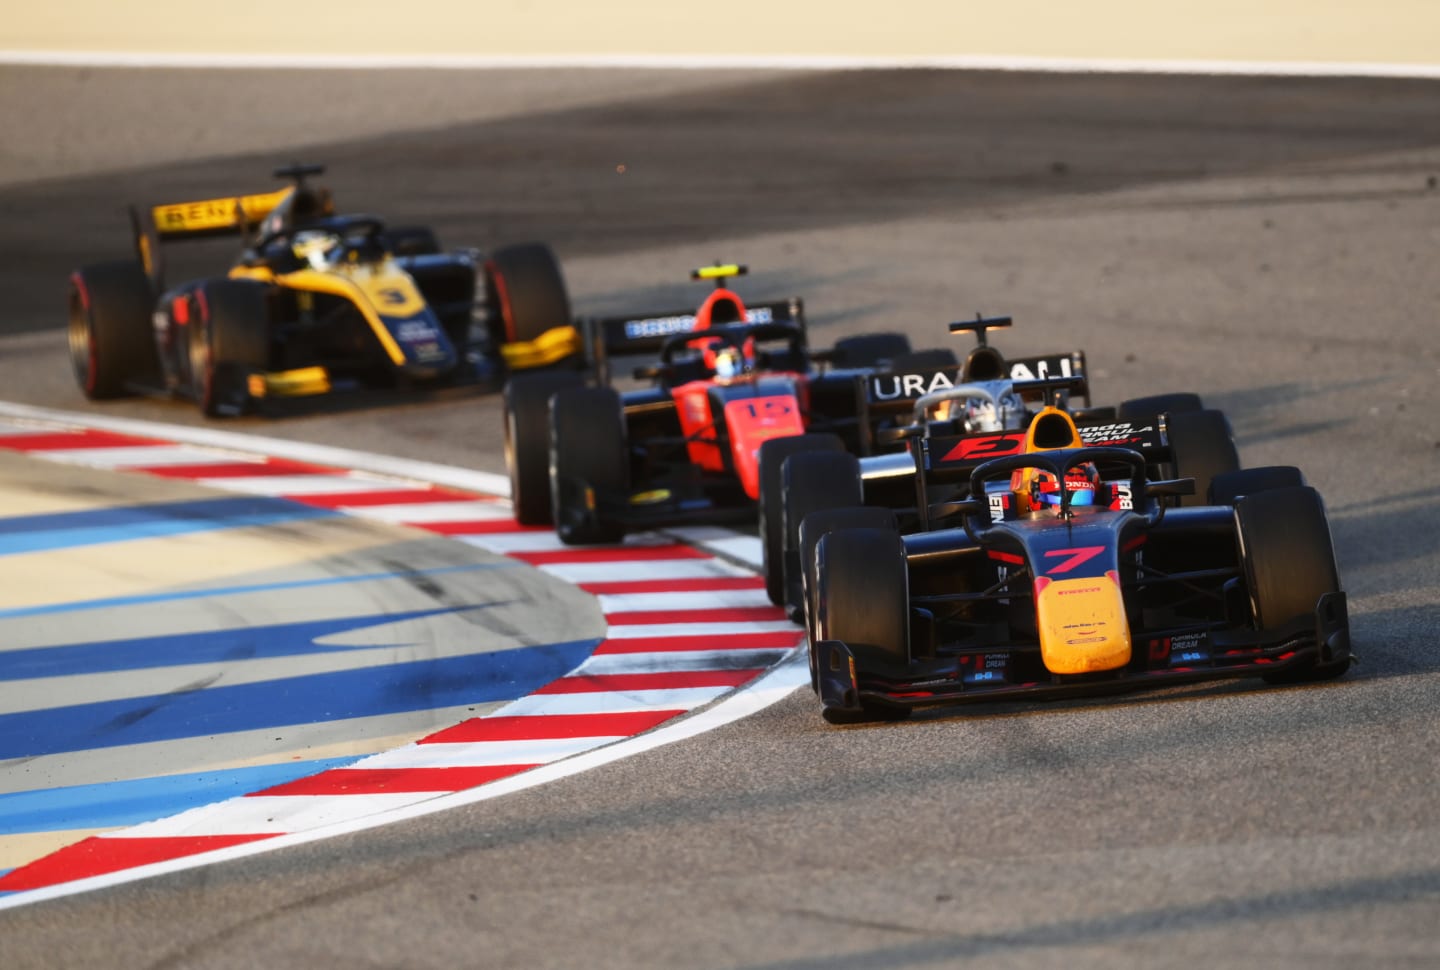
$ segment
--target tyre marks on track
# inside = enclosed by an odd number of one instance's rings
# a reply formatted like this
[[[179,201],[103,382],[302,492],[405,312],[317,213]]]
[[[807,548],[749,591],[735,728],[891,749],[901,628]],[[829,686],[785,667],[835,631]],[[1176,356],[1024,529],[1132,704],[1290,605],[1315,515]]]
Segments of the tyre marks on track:
[[[473,789],[637,736],[718,699],[755,680],[796,646],[803,636],[767,599],[760,576],[690,545],[660,536],[637,536],[619,546],[577,549],[562,546],[551,531],[520,527],[505,500],[428,481],[305,461],[269,455],[245,448],[218,448],[169,440],[161,429],[154,437],[87,427],[84,416],[68,415],[56,420],[0,417],[0,447],[50,461],[196,482],[208,488],[434,532],[522,562],[596,597],[606,622],[605,636],[577,667],[519,699],[394,749],[268,786],[162,818],[97,833],[0,876],[0,907],[144,875],[152,864],[165,871],[221,849],[373,820],[374,825],[446,795]]]

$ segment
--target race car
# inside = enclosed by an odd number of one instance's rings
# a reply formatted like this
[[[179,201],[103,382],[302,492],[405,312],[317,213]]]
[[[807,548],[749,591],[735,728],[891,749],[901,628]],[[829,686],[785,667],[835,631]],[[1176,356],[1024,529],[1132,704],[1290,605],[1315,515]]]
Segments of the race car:
[[[811,679],[826,719],[834,723],[902,717],[921,705],[1129,690],[1214,678],[1258,676],[1273,684],[1340,677],[1351,664],[1348,618],[1322,499],[1295,467],[1270,467],[1228,471],[1212,479],[1205,504],[1171,508],[1168,500],[1196,492],[1194,479],[1152,480],[1147,473],[1156,460],[1141,447],[1088,446],[1069,412],[1048,406],[1031,420],[1015,453],[976,462],[928,448],[931,467],[968,465],[967,498],[928,504],[927,476],[918,476],[919,500],[931,521],[959,515],[961,525],[903,535],[871,509],[821,536],[815,546],[809,605]],[[1011,432],[990,432],[1000,451]]]
[[[978,318],[949,325],[951,333],[973,333],[976,341],[962,366],[896,376],[878,372],[867,380],[867,396],[893,409],[886,426],[876,431],[878,443],[891,451],[862,458],[847,454],[810,452],[801,455],[761,454],[762,469],[770,462],[780,464],[770,475],[777,486],[760,498],[761,533],[768,537],[764,569],[772,602],[786,606],[792,618],[800,619],[803,551],[799,528],[806,515],[826,509],[865,505],[894,510],[903,532],[927,527],[916,504],[916,446],[934,436],[954,437],[972,433],[1008,430],[1003,446],[1013,448],[1039,406],[1048,396],[1059,395],[1081,425],[1088,444],[1123,444],[1134,440],[1163,413],[1187,414],[1175,420],[1172,436],[1185,453],[1187,474],[1204,477],[1240,466],[1228,423],[1220,413],[1189,414],[1203,410],[1198,394],[1171,394],[1127,401],[1117,407],[1092,407],[1084,352],[1008,359],[988,342],[987,331],[1012,327],[1011,317]],[[955,443],[955,448],[978,459],[998,443],[986,436]],[[943,485],[933,481],[931,490],[944,488],[946,498],[960,497],[967,483],[953,479]]]
[[[581,320],[586,366],[515,375],[505,386],[506,456],[516,517],[523,524],[553,524],[564,541],[577,544],[616,541],[628,531],[699,522],[754,520],[757,498],[766,486],[757,451],[787,453],[810,448],[870,452],[879,415],[868,408],[863,382],[876,371],[914,356],[903,335],[878,333],[846,338],[824,352],[809,349],[803,303],[798,297],[748,305],[726,283],[748,271],[741,264],[719,264],[694,270],[691,277],[715,284],[698,308]],[[659,355],[632,375],[650,386],[621,393],[612,386],[612,357]]]
[[[476,250],[442,251],[433,231],[425,227],[389,228],[376,215],[338,215],[328,189],[308,183],[324,166],[296,164],[273,173],[293,184],[272,193],[130,208],[136,258],[81,267],[70,275],[69,342],[74,373],[85,396],[97,400],[149,392],[191,399],[209,416],[238,415],[264,399],[316,395],[356,385],[419,386],[463,382],[481,377],[488,368],[544,366],[575,349],[562,346],[571,319],[567,292],[554,254],[542,243],[500,248],[486,259]],[[162,252],[165,245],[223,235],[242,236],[243,250],[226,274],[167,286]],[[540,340],[550,351],[505,355],[498,348],[533,346]]]

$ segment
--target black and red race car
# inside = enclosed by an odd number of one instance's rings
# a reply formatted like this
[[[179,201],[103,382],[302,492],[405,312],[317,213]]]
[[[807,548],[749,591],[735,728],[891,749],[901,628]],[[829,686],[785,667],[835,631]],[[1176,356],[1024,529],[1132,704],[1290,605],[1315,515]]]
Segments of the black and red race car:
[[[1351,662],[1348,620],[1322,499],[1293,466],[1238,469],[1215,475],[1201,504],[1173,507],[1174,498],[1195,494],[1194,479],[1152,480],[1149,471],[1169,461],[1164,422],[1122,447],[1088,445],[1069,412],[1049,406],[1033,418],[1020,438],[1005,430],[956,439],[924,438],[914,454],[918,499],[929,529],[902,536],[890,511],[873,508],[836,509],[807,516],[801,531],[813,544],[805,591],[812,680],[828,721],[902,717],[918,705],[1129,690],[1212,678],[1257,676],[1274,683],[1328,679],[1345,673]],[[932,485],[964,476],[964,497],[931,502]]]
[[[747,269],[728,263],[695,270],[691,278],[715,283],[699,308],[582,320],[579,325],[586,352],[584,369],[562,368],[513,376],[505,388],[506,455],[516,516],[524,524],[554,524],[563,541],[580,544],[614,541],[632,530],[701,522],[755,520],[757,499],[766,486],[760,447],[773,456],[812,448],[871,453],[876,428],[889,412],[869,407],[864,384],[872,374],[929,360],[927,378],[936,370],[934,359],[913,351],[903,334],[869,334],[846,338],[824,352],[809,349],[803,301],[797,298],[748,305],[726,283]],[[656,355],[632,375],[650,386],[622,392],[611,386],[613,357]]]
[[[504,247],[485,257],[473,248],[444,252],[429,227],[390,228],[376,215],[337,214],[329,191],[306,180],[324,172],[319,165],[293,165],[274,172],[293,184],[275,192],[131,208],[135,258],[81,267],[69,279],[69,338],[73,371],[82,390],[91,400],[151,392],[193,399],[208,416],[241,414],[264,399],[324,394],[353,385],[437,385],[477,380],[496,370],[544,366],[574,353],[578,347],[563,279],[551,249],[541,243]],[[224,274],[168,285],[162,252],[168,244],[219,236],[241,236],[243,249]]]

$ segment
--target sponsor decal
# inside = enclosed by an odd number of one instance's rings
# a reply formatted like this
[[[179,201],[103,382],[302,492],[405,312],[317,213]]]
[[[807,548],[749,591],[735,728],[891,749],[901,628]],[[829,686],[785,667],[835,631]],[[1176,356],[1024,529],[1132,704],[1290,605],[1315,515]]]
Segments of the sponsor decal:
[[[1067,355],[1025,362],[1011,362],[1009,376],[1012,381],[1029,380],[1039,380],[1052,377],[1068,378],[1075,376],[1072,370],[1071,361]],[[1034,364],[1034,371],[1031,370],[1030,364]]]
[[[953,388],[955,384],[951,376],[943,371],[874,376],[869,380],[871,402],[917,399],[927,394],[942,390]]]
[[[436,329],[429,321],[422,319],[414,319],[401,322],[394,329],[396,339],[403,343],[410,344],[419,344],[427,341],[433,343],[438,335]]]
[[[1133,493],[1131,485],[1127,482],[1111,483],[1112,504],[1111,508],[1117,510],[1134,510]]]
[[[633,339],[662,337],[693,330],[696,322],[695,314],[625,321],[624,331],[626,339]]]

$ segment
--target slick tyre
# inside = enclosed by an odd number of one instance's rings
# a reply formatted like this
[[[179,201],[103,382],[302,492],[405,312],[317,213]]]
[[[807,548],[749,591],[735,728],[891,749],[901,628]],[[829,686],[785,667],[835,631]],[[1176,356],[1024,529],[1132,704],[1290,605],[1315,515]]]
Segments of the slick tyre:
[[[842,640],[854,656],[857,672],[902,675],[908,667],[908,581],[903,543],[899,534],[888,530],[864,528],[836,531],[823,536],[817,545],[816,640]],[[895,719],[907,717],[910,709],[863,700],[861,719]]]
[[[553,371],[516,374],[507,381],[503,393],[504,431],[504,449],[512,504],[516,520],[523,525],[549,525],[553,523],[551,503],[549,461],[549,401],[560,389],[582,386],[582,376],[577,372]]]
[[[772,605],[781,606],[785,604],[783,563],[784,541],[784,518],[782,472],[784,461],[792,455],[808,451],[843,451],[844,445],[839,436],[828,434],[808,434],[794,437],[772,439],[762,443],[758,456],[759,482],[758,498],[759,524],[758,528],[762,542],[762,567],[764,571],[767,595]]]
[[[784,605],[790,618],[798,622],[803,620],[803,566],[799,536],[801,524],[808,515],[822,510],[855,507],[863,504],[863,490],[859,459],[849,453],[834,451],[808,451],[791,455],[781,465],[781,489],[783,529],[781,565]]]
[[[68,306],[68,340],[72,366],[78,384],[88,399],[100,400],[125,396],[129,382],[156,382],[159,367],[151,321],[156,299],[142,266],[136,261],[121,261],[85,266],[70,275]]]
[[[1292,466],[1263,466],[1221,473],[1214,476],[1211,481],[1209,496],[1211,505],[1233,505],[1243,496],[1280,488],[1302,486],[1306,484],[1304,477],[1299,468]]]
[[[839,339],[834,346],[834,366],[846,368],[866,368],[879,366],[882,362],[911,352],[911,345],[907,336],[900,333],[870,333]]]
[[[485,265],[486,297],[491,347],[498,348],[504,344],[533,341],[551,329],[572,325],[570,302],[559,264],[551,249],[543,243],[529,243],[501,248],[491,255]],[[560,363],[573,365],[578,362],[572,358]]]
[[[1240,469],[1240,461],[1228,420],[1222,411],[1215,410],[1170,412],[1167,421],[1168,435],[1173,456],[1173,476],[1180,478],[1193,478],[1195,482],[1195,495],[1182,497],[1182,506],[1203,506],[1209,502],[1210,486],[1216,476]]]
[[[1315,489],[1303,486],[1290,486],[1248,494],[1237,500],[1234,507],[1241,562],[1249,595],[1252,618],[1257,630],[1270,629],[1302,617],[1313,616],[1322,595],[1340,590],[1330,531],[1321,497]],[[1340,676],[1349,668],[1349,657],[1342,660],[1287,669],[1264,677],[1267,682],[1279,684],[1325,680]]]
[[[898,533],[898,524],[894,513],[889,509],[870,507],[852,507],[848,508],[834,508],[813,512],[805,516],[799,527],[799,557],[801,565],[802,583],[803,622],[811,645],[810,664],[812,687],[818,690],[813,645],[819,639],[816,635],[816,607],[817,591],[816,550],[821,539],[833,532],[852,529],[877,529]]]
[[[1191,392],[1179,392],[1145,397],[1125,401],[1117,406],[1117,420],[1124,422],[1141,422],[1150,421],[1165,413],[1177,413],[1202,410],[1204,406],[1199,395]]]
[[[628,498],[630,470],[622,403],[617,392],[610,388],[573,387],[560,390],[553,397],[550,407],[549,463],[552,515],[558,536],[565,544],[586,545],[619,542],[624,536],[624,526],[605,517],[606,503]]]
[[[269,356],[269,329],[266,285],[252,281],[227,279],[209,281],[195,294],[198,313],[191,325],[188,348],[191,391],[202,412],[209,417],[242,415],[252,409],[254,402],[249,390],[249,379],[252,374],[266,370]]]

